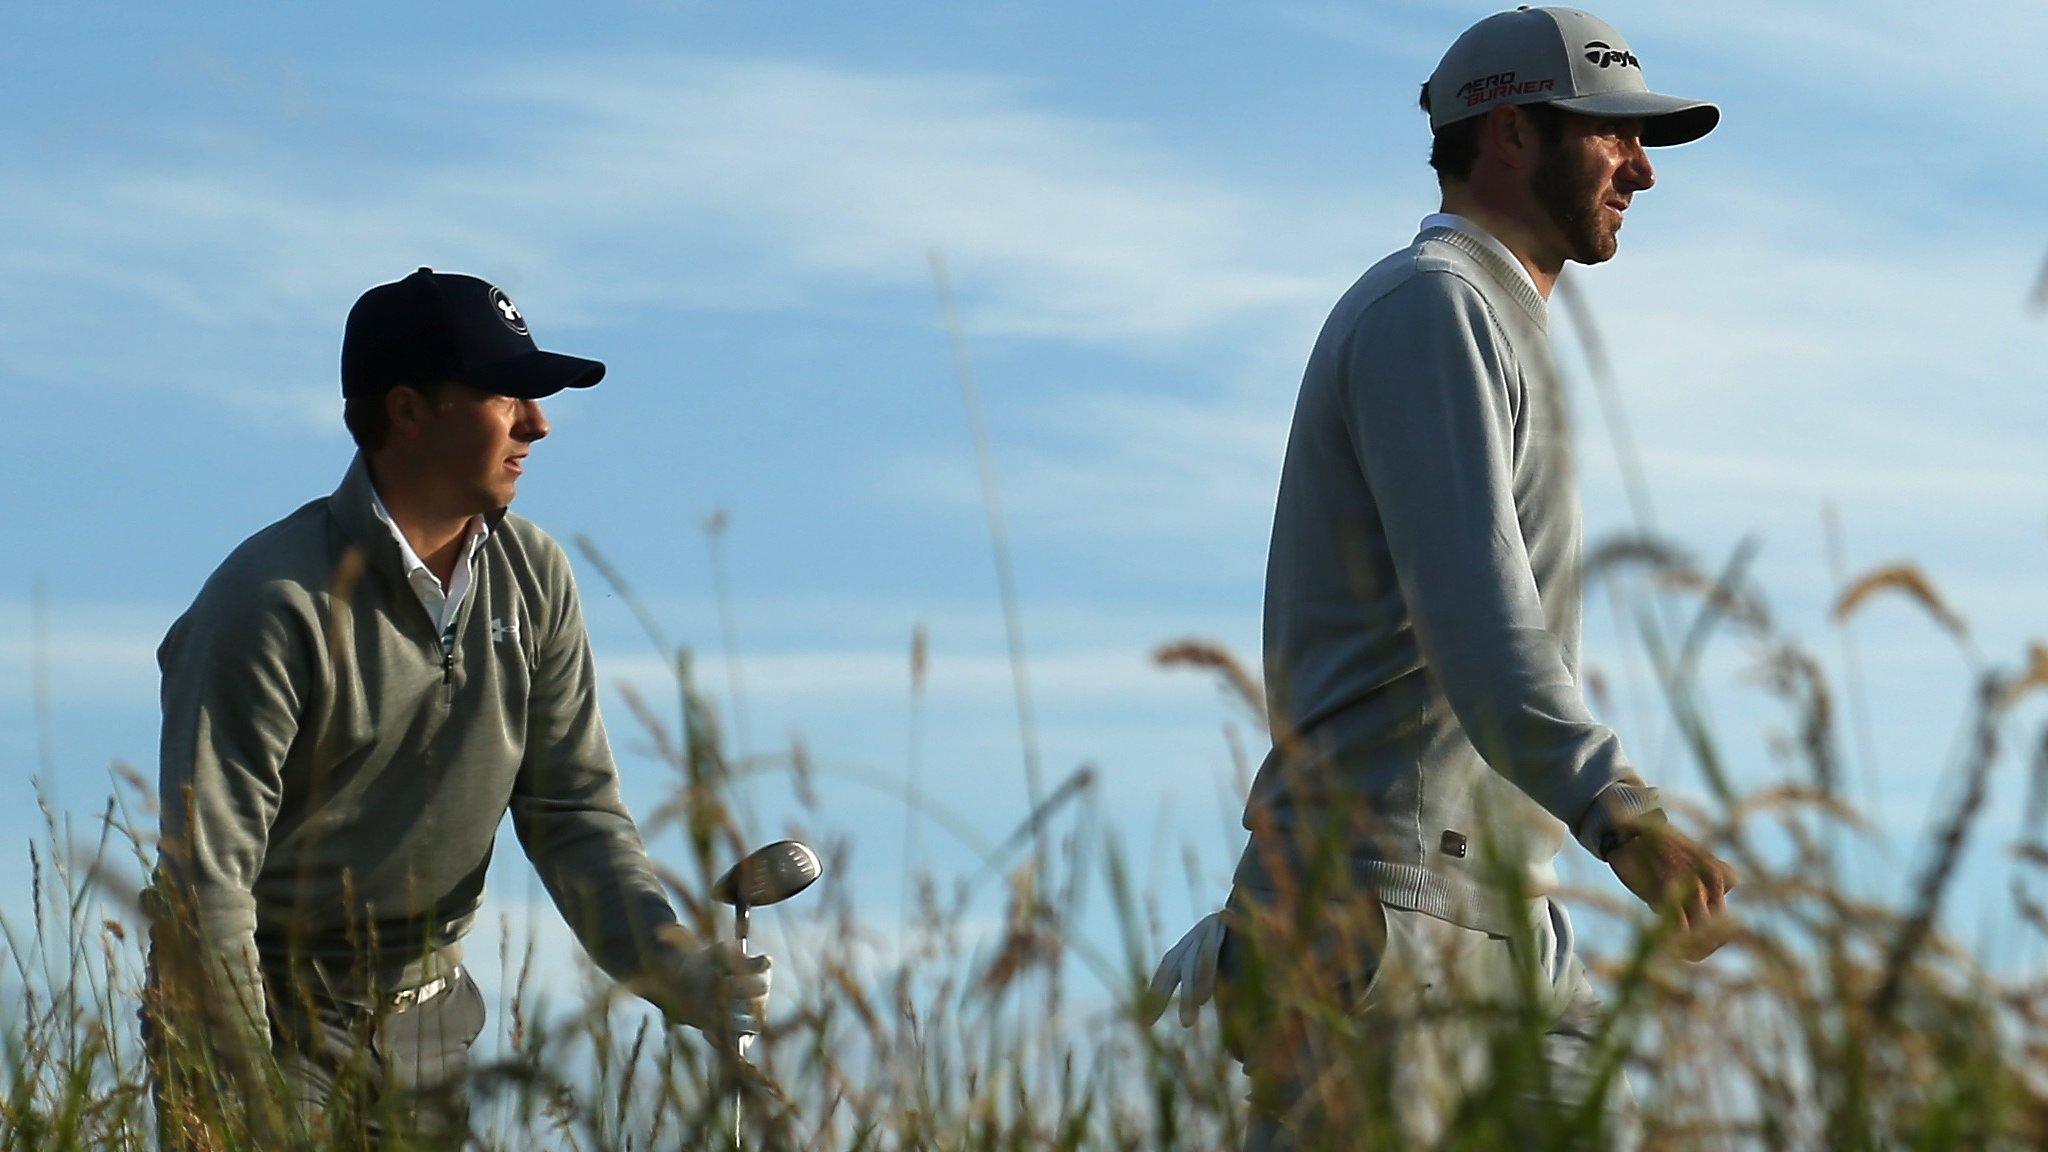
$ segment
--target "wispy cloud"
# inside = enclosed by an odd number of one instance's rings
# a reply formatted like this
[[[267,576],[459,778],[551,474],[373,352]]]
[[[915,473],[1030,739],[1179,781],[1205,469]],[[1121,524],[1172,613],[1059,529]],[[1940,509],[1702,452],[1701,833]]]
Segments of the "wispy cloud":
[[[1599,6],[1597,13],[1617,26],[1643,58],[1647,78],[1656,88],[1725,101],[1736,88],[1741,122],[1770,116],[1812,138],[1875,127],[1896,135],[1899,122],[1937,123],[1961,137],[1998,142],[2021,156],[2041,156],[2048,132],[2027,116],[1986,115],[1986,101],[2029,85],[2035,64],[2048,49],[2048,28],[2034,0],[1988,0],[1970,5],[1964,18],[1949,8],[1900,0],[1867,3],[1789,5],[1768,0],[1729,0],[1709,5],[1670,0],[1625,0]],[[1262,7],[1265,18],[1318,39],[1346,45],[1372,61],[1402,67],[1407,99],[1461,30],[1489,12],[1462,0],[1397,0],[1369,7],[1316,0],[1288,0]],[[1771,98],[1768,102],[1739,99],[1761,83]]]
[[[1302,306],[1320,295],[1316,262],[1300,263],[1300,221],[1340,203],[1334,197],[1226,177],[1160,145],[1145,126],[1054,111],[1044,95],[1021,84],[978,76],[865,74],[782,61],[724,61],[647,57],[559,64],[477,79],[478,97],[522,108],[558,131],[543,133],[544,170],[577,180],[595,221],[659,218],[678,242],[700,247],[707,237],[750,239],[750,252],[800,294],[828,285],[926,287],[925,250],[935,246],[948,252],[978,329],[1076,339],[1181,341],[1198,336],[1213,349],[1223,334]],[[658,290],[673,272],[644,281]]]
[[[1025,85],[966,75],[874,75],[789,62],[740,62],[649,55],[474,68],[431,92],[411,92],[407,78],[335,83],[328,96],[372,124],[438,104],[450,120],[479,124],[467,149],[434,159],[371,147],[344,173],[300,138],[254,138],[153,150],[143,160],[81,153],[61,161],[67,171],[6,178],[0,219],[19,240],[4,259],[15,372],[177,382],[198,391],[273,402],[278,376],[329,386],[337,314],[361,287],[422,261],[491,270],[557,325],[600,321],[615,309],[798,308],[838,290],[927,290],[926,249],[939,246],[951,256],[972,324],[980,331],[1138,344],[1227,355],[1247,332],[1313,305],[1342,261],[1318,254],[1347,231],[1335,197],[1225,178],[1157,144],[1143,126],[1046,110]],[[95,356],[71,355],[91,333]],[[1302,221],[1321,218],[1312,246]]]
[[[1669,509],[1693,528],[1726,533],[1762,528],[1811,532],[1823,500],[1837,503],[1853,523],[1878,524],[1931,550],[1981,549],[2048,514],[2036,477],[2048,473],[2048,449],[2032,431],[2048,419],[2048,401],[2031,385],[2040,337],[2028,327],[2018,288],[2029,260],[1996,231],[1929,232],[1902,227],[1885,208],[1809,185],[1760,182],[1742,164],[1710,157],[1699,165],[1673,160],[1674,177],[1639,201],[1617,261],[1582,276],[1618,372],[1653,486]],[[1597,469],[1605,466],[1604,434],[1589,394],[1580,403],[1581,444]],[[1573,364],[1573,340],[1558,342]]]
[[[1830,126],[1817,116],[1850,111],[1872,125],[1897,126],[1900,116],[1911,122],[1938,122],[1964,137],[1999,141],[2017,156],[2041,156],[2048,131],[2027,116],[1986,114],[2004,92],[2029,84],[2037,61],[2048,48],[2048,27],[2033,0],[1986,0],[1963,11],[1899,0],[1827,8],[1785,5],[1764,0],[1734,0],[1715,4],[1658,3],[1655,14],[1623,22],[1647,26],[1640,39],[1658,38],[1672,56],[1679,54],[1704,77],[1716,71],[1751,71],[1771,78],[1783,104],[1796,104],[1809,131],[1823,135]]]
[[[1197,561],[1186,550],[1155,551],[1140,544],[1201,542],[1203,579],[1256,580],[1263,570],[1265,542],[1291,415],[1291,371],[1250,396],[1228,389],[1179,397],[1101,389],[1032,410],[1029,428],[1012,432],[1000,453],[1003,500],[1021,540],[1035,544],[1066,544],[1113,550],[1121,567],[1158,565],[1152,576]],[[878,487],[884,498],[915,508],[979,512],[981,494],[972,463],[957,454],[903,457],[886,468]]]
[[[1402,203],[1391,187],[1351,189],[1214,171],[1135,124],[1063,112],[1031,85],[968,74],[875,74],[798,62],[632,55],[470,69],[431,94],[390,76],[335,90],[366,119],[434,103],[475,131],[466,152],[436,160],[373,151],[350,187],[288,140],[240,139],[217,156],[129,164],[83,156],[63,187],[13,178],[4,212],[24,243],[7,256],[11,365],[18,373],[164,381],[331,426],[335,315],[361,285],[422,259],[504,270],[531,310],[567,323],[713,307],[795,311],[876,291],[925,294],[927,247],[948,251],[977,333],[1096,344],[1184,366],[1176,393],[1136,392],[1111,379],[1065,390],[1003,464],[1024,532],[1242,537],[1262,532],[1295,374],[1323,309],[1373,252],[1363,236],[1398,237],[1428,203]],[[1774,427],[1856,456],[1905,425],[1928,431],[1919,462],[1945,468],[1914,383],[2016,392],[2019,339],[1954,340],[1953,333],[1996,327],[1994,253],[1941,239],[1902,240],[1894,221],[1868,218],[1850,191],[1744,168],[1732,138],[1670,162],[1676,177],[1713,187],[1713,198],[1653,192],[1639,212],[1661,213],[1656,238],[1588,280],[1633,387],[1628,398],[1656,458],[1727,461],[1732,432],[1801,490],[1933,491],[1904,472],[1818,459],[1768,435]],[[2017,427],[1962,403],[1941,413],[2003,435],[2007,470],[2024,472],[2040,459]],[[973,495],[973,486],[924,483],[937,461],[910,460],[884,491]],[[1951,435],[1957,485],[1990,478],[1964,443],[1975,426]],[[1692,439],[1663,451],[1662,430],[1676,427]]]
[[[906,651],[829,650],[757,653],[744,658],[745,685],[751,701],[801,710],[851,702],[886,703],[907,702],[911,696],[908,655]],[[1168,673],[1151,663],[1149,646],[1074,651],[1051,650],[1031,657],[1030,672],[1036,696],[1044,706],[1074,710],[1127,709],[1139,704],[1206,699],[1209,692],[1190,677]],[[938,707],[981,705],[1005,711],[1011,707],[1012,670],[1003,650],[940,651],[931,657],[926,694]],[[673,670],[654,656],[600,654],[600,672],[607,677],[647,692],[672,691]],[[702,669],[708,685],[721,686],[716,666]]]
[[[813,600],[741,600],[735,607],[742,621],[761,621],[742,657],[747,691],[756,701],[801,714],[805,708],[909,699],[909,630],[922,622],[935,638],[927,680],[929,698],[944,704],[1010,705],[1010,669],[997,609],[849,595]],[[154,652],[180,608],[116,603],[66,603],[45,615],[46,648],[38,653],[31,604],[0,599],[0,699],[27,700],[40,673],[53,700],[66,705],[106,703],[148,704],[159,684]],[[1060,706],[1187,700],[1192,677],[1160,671],[1149,658],[1157,644],[1200,630],[1184,612],[1050,601],[1033,605],[1031,620],[1041,650],[1032,659],[1032,673],[1045,703]],[[651,654],[608,608],[590,603],[600,673],[608,683],[629,683],[665,698],[673,674],[665,661]],[[724,665],[716,648],[699,654],[699,677],[706,686],[722,692]],[[715,610],[708,602],[690,601],[673,605],[674,615],[705,622]]]
[[[26,600],[0,600],[0,701],[26,702],[39,684],[54,702],[148,704],[155,700],[157,685],[155,650],[179,608],[156,609],[126,604],[85,605],[66,603],[45,609],[41,624],[45,644],[38,648],[36,608]]]

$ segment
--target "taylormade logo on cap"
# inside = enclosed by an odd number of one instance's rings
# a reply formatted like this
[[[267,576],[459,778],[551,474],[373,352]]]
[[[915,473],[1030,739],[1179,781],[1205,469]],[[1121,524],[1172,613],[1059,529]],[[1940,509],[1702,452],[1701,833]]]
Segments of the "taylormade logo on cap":
[[[1602,41],[1594,40],[1585,45],[1585,58],[1600,67],[1622,66],[1640,68],[1640,63],[1635,55],[1624,48],[1618,49]]]
[[[1652,93],[1646,87],[1641,61],[1617,29],[1580,9],[1524,7],[1485,18],[1458,36],[1427,82],[1432,131],[1487,112],[1499,104],[1550,103],[1568,111],[1593,116],[1642,119],[1644,145],[1677,144],[1703,136],[1717,124],[1720,112],[1711,103]]]

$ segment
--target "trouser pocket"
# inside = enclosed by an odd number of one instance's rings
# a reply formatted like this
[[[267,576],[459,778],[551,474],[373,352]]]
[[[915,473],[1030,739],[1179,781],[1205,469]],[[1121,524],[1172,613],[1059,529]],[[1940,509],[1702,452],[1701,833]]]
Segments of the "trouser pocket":
[[[1218,962],[1217,1002],[1226,1048],[1251,1074],[1298,1065],[1313,1033],[1335,1017],[1358,1015],[1371,1006],[1392,965],[1389,910],[1377,900],[1367,897],[1320,905],[1303,917],[1261,901],[1259,895],[1235,889],[1225,907],[1226,930]]]
[[[483,996],[466,968],[458,968],[446,977],[447,985],[433,993],[383,1008],[371,1037],[388,1088],[401,1091],[432,1092],[454,1083],[467,1072],[469,1050],[481,1032],[486,1018]]]
[[[386,1002],[370,1036],[380,1070],[380,1113],[408,1135],[435,1146],[463,1144],[469,1135],[468,1075],[470,1050],[485,1024],[485,1007],[482,995],[466,969],[457,968],[446,976],[446,988],[429,995],[418,989],[414,998]]]

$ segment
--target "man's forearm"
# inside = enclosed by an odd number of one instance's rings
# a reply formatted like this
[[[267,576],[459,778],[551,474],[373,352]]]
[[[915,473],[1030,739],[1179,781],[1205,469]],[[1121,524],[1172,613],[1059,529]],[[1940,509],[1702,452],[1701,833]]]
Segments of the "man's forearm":
[[[210,1065],[254,1089],[271,1045],[267,999],[254,938],[253,910],[180,884],[161,871],[145,902],[152,921],[151,962],[157,987],[156,1011],[162,1016],[173,1057],[196,1066]]]
[[[678,921],[636,828],[624,811],[523,798],[514,801],[514,828],[560,912],[595,963],[615,979],[629,980],[665,958],[662,929]]]

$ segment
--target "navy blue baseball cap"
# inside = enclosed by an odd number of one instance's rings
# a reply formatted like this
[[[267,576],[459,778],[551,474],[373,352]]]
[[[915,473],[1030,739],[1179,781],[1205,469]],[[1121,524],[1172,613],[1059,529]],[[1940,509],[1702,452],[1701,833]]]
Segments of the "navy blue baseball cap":
[[[534,400],[570,388],[595,386],[606,372],[601,362],[538,349],[522,314],[502,290],[476,277],[421,268],[401,280],[371,288],[358,299],[348,316],[340,359],[343,397],[375,395],[399,385],[421,386],[446,381],[460,382],[490,393]]]

